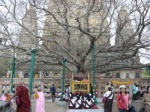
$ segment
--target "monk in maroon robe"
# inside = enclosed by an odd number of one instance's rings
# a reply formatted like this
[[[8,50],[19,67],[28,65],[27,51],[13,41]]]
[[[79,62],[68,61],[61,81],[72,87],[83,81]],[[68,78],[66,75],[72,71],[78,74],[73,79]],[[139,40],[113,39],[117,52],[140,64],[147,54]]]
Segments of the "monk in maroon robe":
[[[31,102],[30,101],[29,92],[27,88],[28,87],[23,86],[23,84],[21,83],[19,84],[21,85],[16,88],[16,92],[12,98],[10,99],[12,99],[16,96],[18,96],[20,101],[20,103],[21,104],[17,105],[17,109],[16,112],[30,112]]]

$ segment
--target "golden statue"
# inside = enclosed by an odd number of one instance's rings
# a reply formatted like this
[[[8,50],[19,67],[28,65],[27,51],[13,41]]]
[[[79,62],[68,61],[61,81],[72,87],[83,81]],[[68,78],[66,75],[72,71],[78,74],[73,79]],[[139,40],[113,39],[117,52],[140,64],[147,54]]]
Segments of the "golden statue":
[[[38,78],[39,77],[38,74],[33,75],[36,77],[34,78]]]

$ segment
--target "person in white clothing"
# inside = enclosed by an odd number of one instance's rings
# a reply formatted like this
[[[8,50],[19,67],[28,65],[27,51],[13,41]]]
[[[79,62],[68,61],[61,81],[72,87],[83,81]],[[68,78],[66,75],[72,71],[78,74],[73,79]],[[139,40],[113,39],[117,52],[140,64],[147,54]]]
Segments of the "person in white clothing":
[[[68,87],[69,91],[69,95],[72,91],[70,85]]]
[[[102,96],[106,98],[106,102],[104,104],[104,112],[112,112],[112,107],[113,103],[114,95],[112,91],[112,88],[110,87],[109,86],[108,91],[106,91],[104,95]]]
[[[65,93],[65,101],[68,102],[69,98],[69,88],[70,87],[66,86]]]
[[[3,94],[6,88],[6,85],[3,85],[2,90]]]

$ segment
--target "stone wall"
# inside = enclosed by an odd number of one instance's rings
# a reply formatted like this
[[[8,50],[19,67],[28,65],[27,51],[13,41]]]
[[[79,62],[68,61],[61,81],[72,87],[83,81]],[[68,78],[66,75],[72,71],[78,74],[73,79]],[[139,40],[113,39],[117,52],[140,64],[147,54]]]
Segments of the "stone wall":
[[[47,78],[34,78],[33,85],[33,93],[36,92],[37,88],[38,87],[44,88],[43,89],[43,90],[45,94],[49,94],[51,85],[54,84],[56,88],[57,92],[61,92],[61,77],[51,77]],[[143,79],[139,78],[129,79],[131,78],[127,79],[111,78],[105,78],[97,77],[98,91],[98,96],[100,97],[104,94],[105,90],[105,85],[106,87],[107,82],[111,83],[111,80],[126,81],[132,80],[139,85],[145,87],[145,90],[147,86],[150,85],[150,80],[148,79]],[[1,78],[0,80],[1,84],[0,88],[0,92],[2,92],[2,86],[5,85],[9,86],[10,82],[11,79],[9,78]],[[69,74],[68,77],[65,78],[65,85],[71,84],[70,83],[72,77]],[[14,92],[15,90],[15,89],[19,83],[20,79],[21,78],[15,78],[14,81],[14,85],[15,85],[13,89]],[[29,78],[24,78],[22,80],[26,83],[27,87],[29,84]],[[114,85],[114,91],[117,92],[118,90],[119,85]],[[93,83],[93,77],[90,77],[91,83]],[[132,89],[131,88],[130,89],[128,85],[128,90]]]

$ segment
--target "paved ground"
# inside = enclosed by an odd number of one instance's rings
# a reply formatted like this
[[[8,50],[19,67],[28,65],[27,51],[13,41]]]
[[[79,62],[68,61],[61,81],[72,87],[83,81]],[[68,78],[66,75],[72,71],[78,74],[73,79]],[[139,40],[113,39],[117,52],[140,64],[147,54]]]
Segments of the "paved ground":
[[[139,108],[140,109],[142,105],[142,101],[138,100],[140,101],[133,101],[132,104],[135,108],[137,112],[139,112]],[[117,110],[116,107],[116,103],[114,101],[113,105],[113,109],[114,111]],[[103,107],[103,105],[104,104],[100,103],[101,107]]]
[[[45,105],[45,112],[66,112],[66,106],[61,104],[59,104],[55,102],[51,103],[53,102],[46,102]],[[32,112],[35,112],[35,103],[32,103]],[[13,104],[13,108],[16,108],[16,104],[14,102]]]
[[[57,100],[55,102],[50,101],[52,100],[46,100],[45,107],[46,112],[68,112],[67,109],[67,107],[65,102],[63,102],[57,101],[60,99],[55,99]],[[135,107],[137,111],[138,112],[139,112],[140,106],[141,108],[142,101],[134,101],[133,104]],[[98,99],[98,107],[100,108],[99,112],[104,112],[102,106],[103,108],[103,103],[101,103],[101,99]],[[32,112],[35,112],[35,102],[36,101],[32,100]],[[116,106],[114,101],[113,108],[114,112],[116,110]],[[16,104],[14,102],[13,104],[13,108],[16,108]],[[84,112],[92,112],[88,110],[86,110],[88,111],[84,110]],[[77,111],[74,110],[73,112],[80,112],[76,110]],[[94,112],[96,112],[95,110]]]

